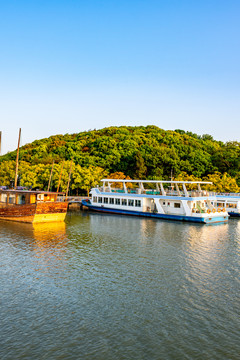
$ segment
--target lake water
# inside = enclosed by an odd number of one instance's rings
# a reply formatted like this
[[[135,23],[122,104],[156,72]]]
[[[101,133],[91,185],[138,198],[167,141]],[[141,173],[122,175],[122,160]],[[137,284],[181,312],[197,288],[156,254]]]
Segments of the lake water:
[[[232,219],[226,224],[211,226],[131,217],[83,213],[69,215],[65,224],[33,225],[0,222],[0,249],[1,253],[0,268],[0,360],[39,359],[82,359],[86,360],[131,359],[240,359],[240,220]]]

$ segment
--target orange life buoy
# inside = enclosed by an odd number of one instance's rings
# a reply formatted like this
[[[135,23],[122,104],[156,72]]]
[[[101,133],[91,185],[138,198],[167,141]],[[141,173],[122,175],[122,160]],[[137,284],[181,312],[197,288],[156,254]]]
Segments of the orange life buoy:
[[[207,211],[207,212],[209,215],[211,211],[210,210],[209,208]]]
[[[214,209],[213,207],[212,212],[215,213],[216,211],[215,207]]]
[[[221,208],[218,208],[218,212],[220,213],[222,211]]]

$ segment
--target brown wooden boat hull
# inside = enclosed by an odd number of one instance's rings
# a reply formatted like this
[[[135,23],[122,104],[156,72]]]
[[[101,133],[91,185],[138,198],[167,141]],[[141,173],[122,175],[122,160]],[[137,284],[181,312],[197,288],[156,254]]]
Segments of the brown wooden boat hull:
[[[4,205],[0,206],[0,219],[12,221],[31,223],[49,222],[56,221],[64,221],[66,215],[68,204],[67,202],[39,202],[36,204],[26,204],[18,205],[12,204]]]

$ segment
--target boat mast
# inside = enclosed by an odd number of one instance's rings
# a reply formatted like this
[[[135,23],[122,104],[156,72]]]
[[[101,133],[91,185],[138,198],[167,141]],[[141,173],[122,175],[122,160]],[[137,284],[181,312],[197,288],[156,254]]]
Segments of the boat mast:
[[[0,156],[1,154],[1,141],[2,135],[2,131],[0,131]]]
[[[71,178],[72,168],[73,159],[72,158],[70,168],[68,181],[66,193],[66,196],[65,201],[67,199],[68,195],[69,187]]]
[[[53,170],[54,164],[54,159],[53,161],[51,171],[49,180],[47,192],[48,190],[49,192],[52,177]]]
[[[58,183],[57,192],[58,194],[59,191],[61,179],[63,169],[64,165],[64,161],[63,161],[61,169]]]
[[[14,187],[16,190],[17,185],[18,171],[19,154],[20,141],[21,137],[21,129],[20,127],[19,132],[18,146],[17,151],[16,163],[15,178]]]

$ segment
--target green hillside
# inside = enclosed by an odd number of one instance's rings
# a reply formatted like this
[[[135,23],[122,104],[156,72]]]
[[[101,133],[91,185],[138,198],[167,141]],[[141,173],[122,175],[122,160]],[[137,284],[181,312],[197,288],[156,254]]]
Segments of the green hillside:
[[[155,126],[146,126],[132,127],[123,126],[119,127],[112,127],[75,134],[57,135],[27,144],[20,149],[20,163],[19,172],[21,180],[21,185],[46,188],[52,162],[55,161],[52,187],[56,188],[63,160],[65,160],[62,185],[64,189],[71,160],[73,158],[72,189],[87,190],[103,176],[118,172],[124,173],[120,176],[127,176],[131,178],[154,179],[169,179],[171,173],[176,178],[214,178],[219,183],[225,180],[225,184],[221,191],[239,191],[236,184],[240,185],[240,142],[225,142],[215,141],[210,135],[199,135],[181,130],[166,131]],[[8,184],[13,177],[16,151],[0,156],[0,184]],[[231,188],[227,190],[227,183],[231,184]]]

